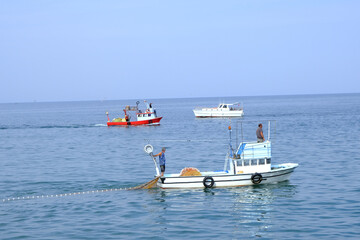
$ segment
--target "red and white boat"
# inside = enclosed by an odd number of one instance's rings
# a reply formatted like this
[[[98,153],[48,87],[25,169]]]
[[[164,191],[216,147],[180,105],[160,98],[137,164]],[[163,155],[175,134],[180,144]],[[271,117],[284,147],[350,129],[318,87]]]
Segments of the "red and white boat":
[[[126,106],[123,110],[125,114],[124,118],[114,118],[111,122],[109,116],[108,112],[106,112],[108,119],[107,125],[110,126],[118,126],[139,125],[159,125],[162,118],[163,117],[157,117],[157,115],[156,110],[152,107],[152,103],[148,104],[146,100],[144,102],[146,106],[147,107],[145,111],[140,110],[138,107],[139,101],[137,101],[135,106]],[[128,113],[132,111],[134,111],[136,115],[136,121],[131,121],[132,116]]]

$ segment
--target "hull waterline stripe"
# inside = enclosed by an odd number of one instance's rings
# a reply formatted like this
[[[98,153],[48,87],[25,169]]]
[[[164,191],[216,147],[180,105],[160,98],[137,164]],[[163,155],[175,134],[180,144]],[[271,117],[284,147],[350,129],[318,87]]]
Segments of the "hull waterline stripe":
[[[213,177],[221,177],[238,176],[252,176],[253,174],[254,173],[248,174],[247,173],[245,174],[227,175],[226,174],[222,175],[210,175]],[[274,173],[278,173],[291,170],[291,171],[295,171],[293,170],[297,167],[292,167],[290,168],[274,171],[273,172]],[[180,177],[183,178],[202,178],[206,176],[183,176],[185,177]],[[265,172],[267,173],[258,172],[263,175],[271,173],[271,172]],[[180,178],[178,177],[166,177],[165,175],[165,178]],[[276,176],[278,176],[277,174]]]
[[[168,184],[182,184],[197,183],[201,183],[204,181],[193,181],[191,182],[178,182],[160,183],[161,186]],[[247,179],[241,179],[225,180],[216,180],[215,183],[218,182],[232,182],[243,181],[247,181],[251,180],[251,178],[249,179],[245,178]],[[269,178],[277,177],[289,174],[290,174],[295,170],[292,170],[286,173],[276,175],[272,176],[265,177],[264,175],[263,180],[267,180]],[[218,176],[212,176],[216,178]],[[230,175],[233,176],[237,176],[235,175]],[[202,177],[204,177],[203,175]]]

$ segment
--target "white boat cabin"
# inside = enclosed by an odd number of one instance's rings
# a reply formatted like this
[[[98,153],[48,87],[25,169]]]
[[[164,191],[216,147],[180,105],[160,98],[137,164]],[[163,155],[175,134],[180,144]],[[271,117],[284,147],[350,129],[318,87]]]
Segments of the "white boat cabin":
[[[143,113],[141,110],[138,110],[136,114],[137,114],[137,119],[138,121],[149,120],[156,118],[157,118],[157,114],[155,109],[153,108],[151,102],[150,104],[145,101],[144,101],[147,108]]]
[[[233,158],[229,158],[229,161],[232,161],[232,164],[230,164],[230,172],[233,172],[235,174],[251,173],[260,172],[266,172],[271,170],[271,142],[269,141],[259,143],[255,142],[247,142],[249,143],[244,142],[240,144],[236,152],[233,156]]]
[[[219,104],[219,105],[217,109],[219,111],[237,111],[242,110],[242,107],[238,104],[236,103],[232,104],[228,104],[223,103]]]
[[[219,107],[207,108],[209,107],[196,107],[195,110],[200,111],[239,111],[243,110],[243,107],[238,103],[233,103],[229,104],[225,103],[221,103],[217,106]]]

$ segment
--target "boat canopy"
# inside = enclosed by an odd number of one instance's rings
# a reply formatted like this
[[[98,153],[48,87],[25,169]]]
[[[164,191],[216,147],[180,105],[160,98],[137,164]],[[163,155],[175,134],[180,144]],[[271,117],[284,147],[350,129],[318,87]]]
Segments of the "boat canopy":
[[[237,156],[242,159],[250,159],[267,158],[271,158],[271,142],[269,141],[259,143],[257,142],[243,142],[240,144],[238,149],[236,153]]]

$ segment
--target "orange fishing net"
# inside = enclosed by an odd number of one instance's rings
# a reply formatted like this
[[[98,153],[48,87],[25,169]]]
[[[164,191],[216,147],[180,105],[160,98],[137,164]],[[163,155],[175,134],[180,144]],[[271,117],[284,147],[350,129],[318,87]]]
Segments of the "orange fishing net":
[[[197,168],[189,167],[187,168],[182,169],[181,174],[180,172],[180,176],[201,176],[201,175],[200,171]]]

